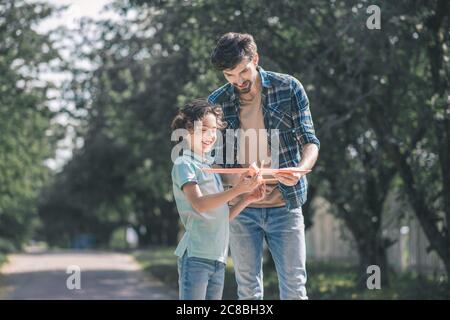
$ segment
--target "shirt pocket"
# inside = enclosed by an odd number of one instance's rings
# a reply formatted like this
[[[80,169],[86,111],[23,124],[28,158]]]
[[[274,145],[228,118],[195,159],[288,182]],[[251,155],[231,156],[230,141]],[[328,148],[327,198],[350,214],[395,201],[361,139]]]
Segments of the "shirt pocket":
[[[291,112],[290,103],[286,101],[284,101],[279,103],[276,107],[271,110],[271,115],[272,123],[271,127],[274,129],[279,129],[277,130],[284,131],[291,130],[294,126]]]

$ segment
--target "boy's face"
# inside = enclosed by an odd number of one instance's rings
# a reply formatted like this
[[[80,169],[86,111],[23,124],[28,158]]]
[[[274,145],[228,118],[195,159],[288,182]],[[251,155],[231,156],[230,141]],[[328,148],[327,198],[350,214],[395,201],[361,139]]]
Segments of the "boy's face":
[[[257,80],[258,73],[257,68],[259,58],[257,52],[252,60],[246,57],[237,65],[232,69],[227,69],[223,70],[224,78],[230,83],[237,89],[240,94],[246,94],[251,92],[255,88],[255,84]]]
[[[202,121],[196,121],[193,134],[189,134],[189,138],[188,139],[191,149],[198,154],[203,154],[211,151],[217,139],[217,120],[214,114],[208,113],[210,114],[205,115]]]

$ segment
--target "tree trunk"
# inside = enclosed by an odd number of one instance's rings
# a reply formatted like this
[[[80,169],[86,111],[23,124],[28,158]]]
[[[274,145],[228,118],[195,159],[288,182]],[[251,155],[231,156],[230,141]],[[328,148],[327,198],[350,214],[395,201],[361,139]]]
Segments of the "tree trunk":
[[[388,287],[390,283],[389,280],[389,267],[387,259],[387,247],[384,240],[372,235],[373,236],[367,236],[363,239],[361,239],[361,235],[357,241],[357,248],[359,256],[358,281],[357,282],[358,287],[362,289],[367,289],[367,279],[373,273],[367,273],[368,267],[374,265],[379,267],[380,271],[381,284],[381,288]]]

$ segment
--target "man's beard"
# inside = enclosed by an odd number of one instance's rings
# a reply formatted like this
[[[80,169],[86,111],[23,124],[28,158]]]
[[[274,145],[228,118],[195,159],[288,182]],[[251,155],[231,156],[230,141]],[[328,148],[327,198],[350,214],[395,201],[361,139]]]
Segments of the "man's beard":
[[[245,80],[247,81],[243,82],[247,84],[247,87],[243,89],[238,88],[240,87],[235,86],[240,94],[245,94],[250,92],[251,91],[252,83],[250,80]]]

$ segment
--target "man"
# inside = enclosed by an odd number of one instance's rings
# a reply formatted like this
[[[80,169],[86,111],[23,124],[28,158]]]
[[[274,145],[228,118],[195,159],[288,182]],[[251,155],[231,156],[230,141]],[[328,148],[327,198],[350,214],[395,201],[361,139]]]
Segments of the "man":
[[[255,160],[260,165],[271,166],[270,161],[275,158],[280,168],[295,167],[303,169],[312,169],[317,159],[320,143],[316,137],[310,112],[308,99],[300,82],[292,76],[263,70],[258,64],[259,60],[256,43],[250,34],[228,33],[220,38],[211,56],[211,62],[217,69],[221,70],[228,83],[214,91],[208,98],[209,103],[221,105],[228,125],[227,129],[240,129],[233,147],[233,163],[222,162],[225,167],[237,167],[239,162],[244,168]],[[262,271],[263,243],[265,239],[275,263],[277,272],[281,299],[307,299],[305,284],[307,278],[305,264],[305,244],[304,223],[301,206],[305,203],[307,194],[307,181],[305,175],[300,173],[290,174],[276,174],[273,183],[267,183],[266,198],[247,207],[230,225],[230,250],[235,268],[239,299],[263,299],[263,276]],[[256,139],[247,144],[241,133],[250,130],[255,130],[259,133],[267,128],[267,134],[259,134]],[[278,131],[278,150],[273,149],[271,131]],[[224,175],[224,182],[233,184],[233,180]],[[260,150],[271,150],[270,155],[265,153]],[[223,147],[230,147],[228,140]],[[223,150],[224,159],[228,151]]]

